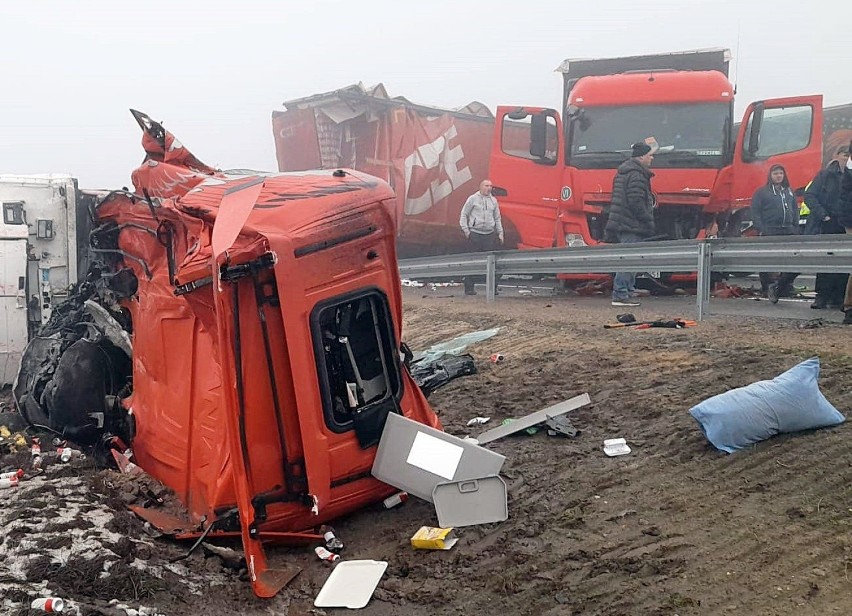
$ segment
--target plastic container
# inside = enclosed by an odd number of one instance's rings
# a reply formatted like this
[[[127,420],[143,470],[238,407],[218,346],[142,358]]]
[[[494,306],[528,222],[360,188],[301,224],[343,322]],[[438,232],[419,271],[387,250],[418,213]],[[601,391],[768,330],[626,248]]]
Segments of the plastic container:
[[[400,492],[387,498],[383,500],[383,505],[385,509],[391,509],[400,505],[404,503],[408,500],[408,492]]]
[[[14,479],[18,480],[22,478],[24,474],[23,469],[19,469],[12,472],[8,472],[0,474],[0,480],[5,479]]]
[[[320,533],[322,534],[325,541],[325,548],[331,552],[338,554],[343,550],[344,546],[342,540],[337,537],[333,528],[327,525],[323,525],[320,529]]]
[[[10,478],[0,479],[0,489],[4,489],[16,487],[18,486],[18,480],[15,476],[14,478]]]
[[[61,462],[66,463],[70,461],[71,459],[82,458],[84,457],[81,451],[73,449],[69,447],[65,447],[57,450]]]
[[[334,563],[340,559],[340,555],[332,552],[322,546],[318,546],[314,550],[316,554],[320,559],[329,563]]]
[[[31,609],[40,609],[47,613],[59,613],[64,611],[64,601],[60,598],[51,598],[40,598],[36,599],[31,602]]]

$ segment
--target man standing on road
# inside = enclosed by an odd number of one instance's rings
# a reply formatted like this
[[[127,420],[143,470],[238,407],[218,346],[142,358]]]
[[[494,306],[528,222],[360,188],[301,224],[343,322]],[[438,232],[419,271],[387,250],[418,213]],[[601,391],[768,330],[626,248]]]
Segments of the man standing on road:
[[[498,250],[504,241],[504,233],[499,206],[496,198],[492,196],[492,182],[487,179],[481,182],[479,190],[468,198],[462,209],[459,222],[461,229],[469,243],[469,252],[478,252]],[[474,277],[468,275],[464,280],[465,295],[476,295]]]
[[[805,202],[810,210],[805,230],[805,234],[843,234],[847,232],[840,219],[840,206],[841,180],[846,169],[846,165],[850,158],[849,145],[844,145],[837,149],[831,162],[821,170],[808,186],[805,193]],[[817,273],[815,286],[816,296],[810,308],[823,310],[827,307],[839,307],[847,284],[848,275],[839,273]]]
[[[631,146],[631,158],[620,165],[613,181],[612,196],[608,220],[605,230],[605,237],[621,244],[640,242],[655,235],[655,225],[653,211],[656,200],[651,188],[650,180],[654,175],[650,170],[654,155],[654,149],[647,142],[637,142]],[[636,272],[619,272],[614,276],[612,295],[612,306],[637,306],[641,304],[634,299],[636,295],[635,282]]]

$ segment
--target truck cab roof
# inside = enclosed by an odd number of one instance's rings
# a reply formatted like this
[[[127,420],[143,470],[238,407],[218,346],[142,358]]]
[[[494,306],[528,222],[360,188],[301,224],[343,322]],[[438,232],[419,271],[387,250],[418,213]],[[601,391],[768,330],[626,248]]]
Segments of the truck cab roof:
[[[576,83],[569,93],[567,103],[581,106],[593,106],[651,104],[666,104],[708,102],[725,102],[733,99],[733,86],[722,73],[715,71],[665,71],[661,72],[637,72],[584,78]]]

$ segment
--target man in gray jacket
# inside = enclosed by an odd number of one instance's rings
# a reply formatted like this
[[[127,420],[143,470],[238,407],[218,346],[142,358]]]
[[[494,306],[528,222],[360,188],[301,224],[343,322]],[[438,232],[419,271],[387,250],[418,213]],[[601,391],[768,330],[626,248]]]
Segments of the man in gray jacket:
[[[481,182],[479,190],[468,198],[462,209],[459,222],[461,229],[470,244],[469,252],[476,252],[498,250],[504,241],[504,234],[499,206],[496,198],[491,195],[492,187],[492,182],[487,179]],[[469,276],[464,278],[465,295],[476,295],[474,277]]]

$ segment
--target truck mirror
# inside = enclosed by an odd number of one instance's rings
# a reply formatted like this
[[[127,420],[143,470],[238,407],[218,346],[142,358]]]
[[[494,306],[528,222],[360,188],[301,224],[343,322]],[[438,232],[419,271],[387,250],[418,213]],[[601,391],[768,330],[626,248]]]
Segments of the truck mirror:
[[[517,109],[517,110],[510,112],[506,115],[509,119],[514,120],[523,120],[529,115],[527,111],[522,108]]]
[[[530,155],[541,159],[546,158],[547,130],[547,116],[542,113],[532,116],[531,121],[530,144]]]
[[[506,188],[492,185],[492,189],[491,194],[495,197],[504,197],[508,196],[508,192]]]
[[[577,106],[572,104],[567,107],[566,111],[568,118],[573,120],[577,118],[582,115],[583,109]]]

